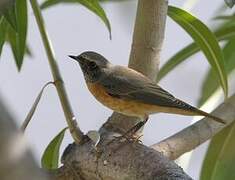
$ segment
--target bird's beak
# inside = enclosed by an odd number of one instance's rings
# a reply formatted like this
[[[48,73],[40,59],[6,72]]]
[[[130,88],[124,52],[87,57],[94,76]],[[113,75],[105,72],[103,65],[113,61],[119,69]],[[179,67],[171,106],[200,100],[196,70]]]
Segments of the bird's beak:
[[[78,61],[78,60],[77,56],[69,55],[69,57],[77,61]]]

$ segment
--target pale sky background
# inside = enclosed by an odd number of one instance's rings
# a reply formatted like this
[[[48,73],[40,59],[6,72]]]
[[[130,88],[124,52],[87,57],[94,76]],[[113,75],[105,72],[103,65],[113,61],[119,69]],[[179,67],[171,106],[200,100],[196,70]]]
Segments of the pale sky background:
[[[129,1],[121,3],[104,3],[103,6],[111,23],[112,29],[112,41],[109,40],[108,31],[98,17],[80,5],[61,5],[45,10],[43,14],[46,21],[46,25],[54,48],[57,59],[74,112],[78,121],[79,125],[84,132],[94,129],[98,129],[106,120],[110,115],[112,111],[99,104],[90,94],[87,89],[84,82],[83,76],[79,67],[80,66],[66,56],[70,54],[79,54],[84,51],[89,50],[97,51],[102,54],[115,64],[127,65],[131,44],[133,28],[136,10],[136,1]],[[29,24],[28,41],[33,53],[33,58],[25,58],[21,72],[18,72],[14,62],[12,54],[8,46],[4,47],[0,63],[0,93],[3,98],[20,125],[24,119],[41,88],[45,83],[52,80],[51,74],[48,63],[39,33],[30,6],[29,7]],[[65,119],[54,87],[51,86],[45,90],[38,108],[26,132],[26,135],[36,157],[39,160],[46,146],[49,142],[60,130],[66,126]],[[198,54],[182,65],[160,82],[160,85],[172,93],[177,97],[189,103],[195,105],[200,92],[201,83],[208,67],[208,63],[202,54]],[[158,114],[151,117],[145,128],[144,144],[150,145],[159,141],[177,132],[190,124],[192,117],[179,116],[166,114]],[[177,25],[168,18],[167,23],[161,65],[172,55],[187,44],[193,40]],[[192,10],[192,13],[207,24],[216,8],[222,3],[222,0],[214,0],[212,6],[211,1],[199,1]],[[195,153],[186,172],[195,179],[198,179],[201,164],[206,146],[203,145],[196,149]],[[175,1],[171,0],[169,4],[181,7],[185,1],[181,0]],[[63,145],[63,148],[73,140],[67,132]]]

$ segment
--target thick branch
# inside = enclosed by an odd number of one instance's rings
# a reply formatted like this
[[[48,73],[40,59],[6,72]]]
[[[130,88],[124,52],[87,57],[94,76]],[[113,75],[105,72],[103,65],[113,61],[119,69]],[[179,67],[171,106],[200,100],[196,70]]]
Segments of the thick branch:
[[[46,178],[44,174],[40,170],[37,166],[35,161],[27,145],[26,141],[22,135],[17,129],[12,117],[0,100],[0,179],[3,180],[45,180]]]
[[[151,79],[155,80],[158,71],[160,60],[160,54],[163,42],[164,36],[166,18],[167,14],[167,10],[168,4],[166,0],[139,0],[134,31],[133,38],[132,46],[130,56],[129,67],[130,67],[146,75]],[[139,120],[139,119],[129,117],[121,115],[117,113],[113,113],[113,114],[107,123],[112,127],[116,127],[123,132],[124,132],[134,126]]]
[[[67,180],[71,179],[86,180],[121,180],[125,179],[132,180],[148,180],[152,179],[159,180],[167,179],[178,180],[191,180],[191,178],[183,172],[183,170],[172,161],[170,161],[161,154],[152,149],[140,144],[136,143],[132,143],[116,141],[109,145],[101,143],[99,147],[103,149],[95,150],[93,146],[89,142],[81,146],[73,144],[69,146],[65,153],[63,157],[64,166],[57,170],[52,172],[51,175],[56,177],[55,180]]]
[[[154,145],[151,147],[159,152],[162,152],[165,156],[173,160],[176,159],[183,154],[187,152],[192,150],[201,144],[210,139],[216,134],[228,125],[232,123],[235,119],[235,95],[234,95],[228,99],[211,113],[225,120],[228,123],[225,125],[223,125],[212,120],[207,118],[205,118],[175,134],[172,136]]]

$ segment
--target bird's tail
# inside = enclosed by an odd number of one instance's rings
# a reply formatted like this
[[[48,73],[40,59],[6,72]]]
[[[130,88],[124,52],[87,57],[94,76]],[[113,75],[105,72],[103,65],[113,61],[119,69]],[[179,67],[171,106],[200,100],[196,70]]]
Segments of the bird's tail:
[[[197,115],[201,115],[209,118],[220,123],[225,124],[226,124],[226,121],[218,117],[212,115],[208,113],[203,111],[196,108],[193,110],[193,111],[197,113],[199,114]]]

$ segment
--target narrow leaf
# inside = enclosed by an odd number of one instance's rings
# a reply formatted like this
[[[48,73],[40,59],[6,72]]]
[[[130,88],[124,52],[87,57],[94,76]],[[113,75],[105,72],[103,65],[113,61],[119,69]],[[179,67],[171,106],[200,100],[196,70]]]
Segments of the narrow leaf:
[[[158,82],[164,77],[171,71],[176,67],[193,55],[198,52],[200,51],[200,49],[196,43],[192,43],[190,44],[178,52],[167,61],[160,69],[157,76],[157,82]]]
[[[64,134],[67,128],[66,126],[54,139],[53,137],[53,139],[49,144],[45,150],[41,159],[41,166],[46,169],[54,169],[58,168],[59,156],[59,152],[62,141],[64,137]]]
[[[98,0],[77,0],[78,2],[94,13],[102,19],[106,26],[109,32],[110,38],[111,40],[111,27],[108,19],[106,15],[104,10],[103,9],[100,5]]]
[[[47,0],[45,1],[40,5],[41,9],[45,9],[59,4],[64,3],[74,3],[77,1],[75,0]]]
[[[224,0],[228,7],[229,6],[231,8],[234,6],[235,2],[235,0]]]
[[[109,21],[107,17],[105,12],[99,3],[99,0],[47,0],[42,3],[41,8],[43,9],[56,5],[60,3],[79,3],[81,4],[94,13],[99,17],[100,17],[102,21],[103,21],[107,28],[109,32],[110,40],[111,38],[111,26]]]
[[[159,81],[164,77],[171,71],[181,63],[183,62],[196,53],[200,51],[200,50],[199,46],[195,43],[191,43],[184,48],[178,52],[167,61],[162,67],[159,72],[157,77],[157,81]],[[230,39],[234,37],[235,37],[235,25],[229,23],[229,25],[224,26],[224,25],[222,26],[214,33],[218,41],[221,41]]]
[[[18,53],[17,63],[16,61],[19,71],[23,62],[24,55],[26,51],[26,45],[27,27],[27,22],[28,24],[27,15],[27,0],[17,0],[16,3],[17,22],[18,32],[16,41],[17,43],[17,55]]]
[[[2,16],[2,18],[0,18],[0,57],[1,55],[2,50],[6,37],[6,33],[7,29],[5,20]]]
[[[25,0],[20,0],[16,1],[16,8],[15,6],[16,12],[16,16],[17,30],[16,30],[11,26],[9,26],[8,31],[8,38],[15,60],[15,61],[19,71],[20,70],[23,62],[24,55],[26,51],[26,45],[27,27],[27,1]]]
[[[21,130],[24,132],[32,118],[34,114],[40,100],[42,96],[44,90],[48,85],[53,84],[54,84],[53,82],[49,82],[45,84],[39,93],[32,106],[23,123],[21,127]]]
[[[77,0],[45,0],[40,6],[41,9],[45,9],[53,6],[65,3],[67,4],[68,2],[68,4],[73,3],[77,3]],[[128,0],[99,0],[99,2],[123,2]]]
[[[175,7],[169,6],[168,11],[168,15],[176,22],[187,32],[188,32],[201,49],[206,57],[211,66],[217,74],[219,79],[219,81],[224,91],[225,97],[227,97],[228,93],[228,89],[227,76],[225,71],[223,55],[217,40],[213,33],[208,29],[208,27],[195,17],[183,10]]]
[[[16,12],[16,2],[14,3],[5,10],[4,15],[5,18],[15,31],[17,31],[17,19],[16,15],[17,17]]]
[[[211,96],[219,87],[219,84],[217,80],[216,82],[216,73],[210,68],[204,80],[201,92],[201,96],[198,103],[199,105],[200,106],[206,102]],[[228,41],[226,45],[225,45],[223,49],[224,57],[226,63],[225,68],[227,75],[229,75],[235,68],[235,39],[231,39],[233,40]]]
[[[216,17],[212,19],[217,20],[229,20],[232,21],[230,20],[234,21],[235,19],[235,15],[219,15],[221,16],[216,16]]]
[[[234,151],[235,147],[235,123],[233,123],[224,129],[214,137],[210,143],[209,147],[206,154],[202,167],[200,180],[220,180],[225,179],[223,180],[235,179],[235,173],[234,169],[235,165],[235,155]]]
[[[9,41],[13,55],[14,55],[15,62],[19,61],[18,60],[18,56],[17,43],[17,39],[16,41],[17,37],[17,33],[8,23],[7,25],[7,30],[8,28],[7,35],[7,40]],[[17,66],[18,68],[18,65]]]

